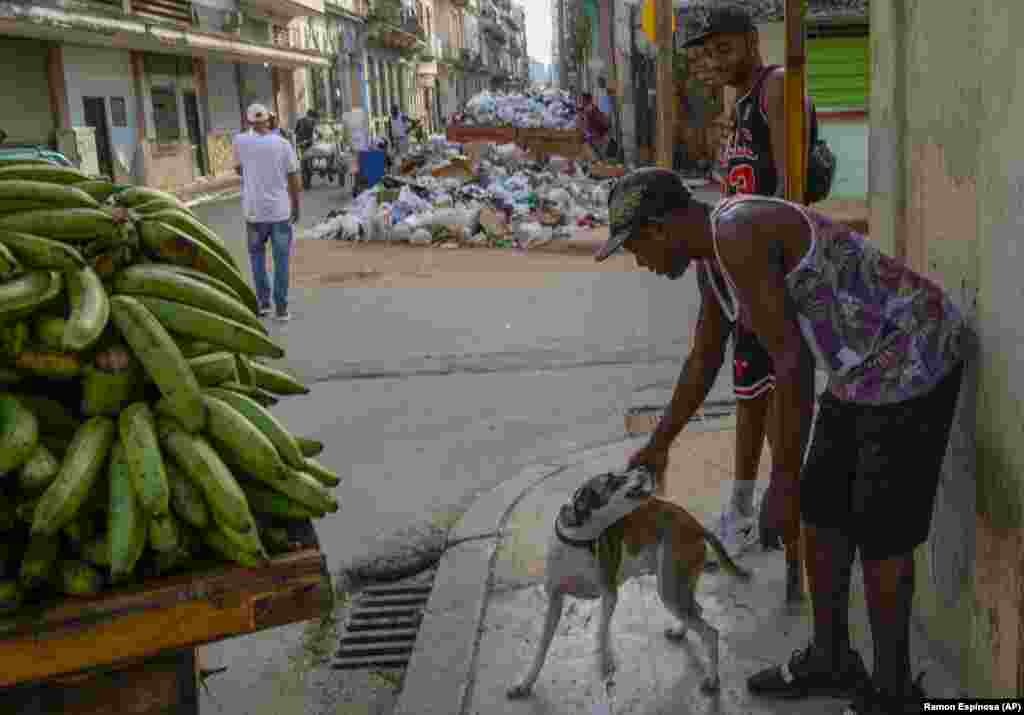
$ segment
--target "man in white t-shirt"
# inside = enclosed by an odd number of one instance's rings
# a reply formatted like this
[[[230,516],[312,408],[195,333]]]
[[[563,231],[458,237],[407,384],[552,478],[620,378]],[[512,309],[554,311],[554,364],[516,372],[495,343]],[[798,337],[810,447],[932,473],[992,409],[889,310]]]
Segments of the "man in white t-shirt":
[[[271,289],[266,270],[266,242],[270,240],[274,266],[273,296],[277,320],[286,321],[291,317],[288,309],[289,263],[293,234],[292,225],[299,220],[301,185],[299,174],[300,168],[294,149],[288,141],[270,129],[270,113],[264,105],[252,104],[246,114],[253,131],[236,135],[233,144],[236,166],[242,177],[242,208],[247,227],[248,246],[260,315],[267,316],[270,312]]]

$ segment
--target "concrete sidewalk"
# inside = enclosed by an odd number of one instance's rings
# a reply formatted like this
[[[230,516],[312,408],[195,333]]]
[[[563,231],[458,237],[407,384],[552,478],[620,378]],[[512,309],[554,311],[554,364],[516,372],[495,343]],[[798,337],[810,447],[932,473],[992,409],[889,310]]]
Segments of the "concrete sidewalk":
[[[709,622],[720,630],[721,693],[712,697],[700,694],[699,685],[707,670],[707,653],[695,635],[682,645],[668,642],[661,634],[673,621],[660,602],[652,575],[624,584],[612,626],[612,642],[618,668],[612,695],[604,695],[596,677],[595,640],[599,602],[568,600],[559,629],[530,700],[508,701],[504,694],[530,665],[540,632],[547,600],[539,585],[555,513],[586,477],[620,466],[645,440],[637,437],[577,454],[562,464],[538,464],[484,496],[469,509],[450,535],[396,710],[396,715],[557,715],[731,713],[805,715],[842,712],[845,701],[816,699],[794,702],[751,699],[744,685],[750,674],[785,659],[810,638],[810,606],[787,608],[784,604],[784,562],[780,552],[750,552],[741,561],[756,574],[750,584],[736,583],[723,574],[709,572],[702,578],[698,596]],[[667,494],[710,527],[732,476],[733,444],[732,418],[690,425],[673,450]],[[912,647],[914,673],[925,670],[924,687],[932,697],[954,697],[961,691],[917,632]],[[855,570],[851,635],[869,667],[872,655],[859,569]],[[761,467],[761,485],[769,470],[767,451]]]

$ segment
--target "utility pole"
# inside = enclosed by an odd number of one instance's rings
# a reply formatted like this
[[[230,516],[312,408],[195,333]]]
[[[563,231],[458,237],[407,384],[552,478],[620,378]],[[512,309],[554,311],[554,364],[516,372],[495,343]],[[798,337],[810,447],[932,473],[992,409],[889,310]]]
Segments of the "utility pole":
[[[799,203],[804,203],[808,151],[805,103],[806,89],[806,59],[804,19],[806,0],[785,0],[785,92],[784,99],[786,108],[785,137],[786,152],[785,191],[787,200]]]
[[[673,56],[674,48],[672,6],[672,0],[656,0],[657,82],[656,80],[657,108],[657,138],[656,142],[657,152],[657,167],[668,169],[673,169],[673,147],[675,92],[673,73]]]
[[[785,166],[785,194],[788,201],[804,204],[808,151],[808,140],[805,109],[806,65],[805,34],[804,20],[806,9],[806,0],[786,0],[784,21],[785,39],[785,81],[784,85],[786,161]],[[787,566],[787,598],[797,595],[791,589],[798,589],[799,594],[807,594],[808,572],[799,566],[807,563],[799,516],[795,525],[789,525],[788,533],[798,535],[795,543],[787,541],[785,547]]]

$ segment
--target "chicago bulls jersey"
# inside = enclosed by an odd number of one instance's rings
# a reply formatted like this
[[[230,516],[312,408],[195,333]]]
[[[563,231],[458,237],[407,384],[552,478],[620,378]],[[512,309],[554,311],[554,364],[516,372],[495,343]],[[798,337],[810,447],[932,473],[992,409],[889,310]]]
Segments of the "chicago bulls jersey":
[[[723,149],[723,163],[725,170],[725,181],[723,192],[728,195],[741,194],[774,195],[778,187],[779,178],[773,161],[770,131],[762,88],[764,80],[778,66],[769,66],[764,68],[749,92],[737,100],[735,107],[733,136]]]

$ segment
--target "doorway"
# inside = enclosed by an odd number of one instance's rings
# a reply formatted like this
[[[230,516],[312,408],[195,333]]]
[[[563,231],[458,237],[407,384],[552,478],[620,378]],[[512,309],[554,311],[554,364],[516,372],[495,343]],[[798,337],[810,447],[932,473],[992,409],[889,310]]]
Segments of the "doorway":
[[[114,180],[113,161],[110,134],[107,116],[105,97],[83,97],[84,116],[85,124],[94,128],[98,166],[101,173]]]
[[[198,176],[206,176],[207,172],[203,136],[201,129],[197,96],[194,91],[184,91],[183,96],[187,127],[194,166]]]

